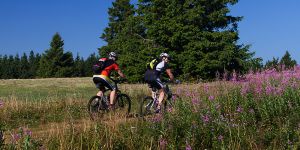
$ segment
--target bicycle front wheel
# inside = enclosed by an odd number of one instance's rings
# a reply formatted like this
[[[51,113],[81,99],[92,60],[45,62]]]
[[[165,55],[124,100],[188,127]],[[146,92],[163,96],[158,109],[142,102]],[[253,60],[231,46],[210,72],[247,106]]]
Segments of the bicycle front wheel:
[[[156,111],[156,107],[154,107],[158,104],[154,104],[154,101],[152,97],[150,96],[148,96],[144,98],[141,102],[140,106],[139,115],[142,117],[147,115],[152,114]]]
[[[88,107],[87,105],[89,115],[92,120],[97,120],[95,119],[99,118],[103,116],[103,114],[107,108],[107,107],[104,103],[102,97],[98,96],[94,96],[92,97],[91,97],[88,103]]]
[[[177,102],[180,98],[179,95],[175,94],[173,94],[169,97],[168,97],[166,101],[165,100],[163,107],[164,105],[164,112],[173,112],[175,110],[175,106],[176,100]]]
[[[131,109],[131,101],[128,95],[124,94],[118,94],[116,100],[115,108],[119,110],[120,111],[124,112],[124,114],[128,115],[130,113]]]

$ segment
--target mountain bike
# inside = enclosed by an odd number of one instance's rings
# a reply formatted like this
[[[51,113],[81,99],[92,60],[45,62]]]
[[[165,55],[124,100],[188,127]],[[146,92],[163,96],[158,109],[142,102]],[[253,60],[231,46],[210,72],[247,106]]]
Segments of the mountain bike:
[[[139,112],[141,117],[143,117],[147,115],[155,114],[156,113],[159,101],[158,102],[159,94],[158,89],[154,88],[152,88],[152,92],[153,90],[155,93],[153,97],[151,96],[147,96],[141,101],[140,108]],[[166,97],[167,97],[163,102],[162,106],[161,107],[161,112],[159,113],[164,113],[168,111],[172,111],[172,108],[173,110],[175,105],[174,105],[176,100],[180,98],[179,97],[177,94],[173,94],[169,87],[167,83],[165,83],[164,92],[166,93]]]
[[[98,118],[100,118],[106,113],[110,111],[109,106],[110,101],[109,94],[105,94],[110,90],[107,88],[106,87],[103,93],[103,96],[92,96],[89,101],[87,106],[88,108],[88,112],[92,120],[94,120]],[[115,110],[127,116],[130,112],[131,108],[131,101],[129,96],[123,93],[119,90],[117,85],[125,80],[111,80],[115,83],[117,91],[116,94],[116,101],[115,99],[113,110]]]

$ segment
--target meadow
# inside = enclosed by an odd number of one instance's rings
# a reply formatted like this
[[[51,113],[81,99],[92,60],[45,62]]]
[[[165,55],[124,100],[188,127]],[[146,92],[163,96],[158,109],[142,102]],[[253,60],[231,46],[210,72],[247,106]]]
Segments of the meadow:
[[[300,82],[300,68],[296,67],[289,70],[277,71],[273,69],[257,73],[249,73],[241,78],[235,76],[229,81],[219,81],[195,84],[187,83],[170,86],[173,92],[179,95],[181,99],[176,99],[174,109],[164,114],[151,115],[144,118],[137,117],[139,103],[141,99],[151,93],[145,84],[123,84],[119,86],[122,91],[130,96],[132,103],[131,117],[120,116],[115,112],[109,112],[101,119],[92,121],[89,117],[86,106],[90,97],[96,94],[97,90],[94,86],[90,78],[65,78],[21,80],[0,80],[0,149],[104,149],[184,149],[188,150],[195,149],[298,149],[300,144],[300,97],[299,92]]]

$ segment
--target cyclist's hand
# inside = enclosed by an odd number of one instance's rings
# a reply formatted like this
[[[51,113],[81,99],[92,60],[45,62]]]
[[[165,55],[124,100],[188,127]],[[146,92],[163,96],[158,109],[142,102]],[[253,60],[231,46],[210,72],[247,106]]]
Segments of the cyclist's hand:
[[[177,79],[173,82],[175,82],[175,84],[180,84],[181,82],[181,81]]]
[[[124,77],[119,76],[118,79],[119,81],[124,82],[128,81],[128,79]]]
[[[169,79],[168,82],[169,83],[180,84],[181,83],[180,80],[176,79],[177,80],[173,80]]]

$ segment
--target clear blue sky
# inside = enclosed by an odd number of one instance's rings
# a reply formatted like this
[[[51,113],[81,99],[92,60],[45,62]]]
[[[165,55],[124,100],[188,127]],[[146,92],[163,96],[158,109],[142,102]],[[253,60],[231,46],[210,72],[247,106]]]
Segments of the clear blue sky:
[[[77,53],[85,58],[94,52],[97,53],[97,49],[106,43],[99,38],[108,22],[108,16],[107,11],[111,4],[114,0],[29,0],[0,0],[0,55],[9,54],[14,55],[18,53],[20,55],[24,52],[28,53],[31,49],[35,52],[42,53],[48,48],[53,35],[58,31],[65,42],[64,50],[73,52],[75,57]],[[239,3],[231,7],[233,16],[244,16],[244,19],[239,23],[240,43],[252,45],[250,50],[256,52],[256,57],[262,57],[264,61],[272,59],[272,57],[281,57],[287,49],[295,60],[300,64],[300,46],[299,42],[300,32],[300,8],[300,0],[240,0]]]

